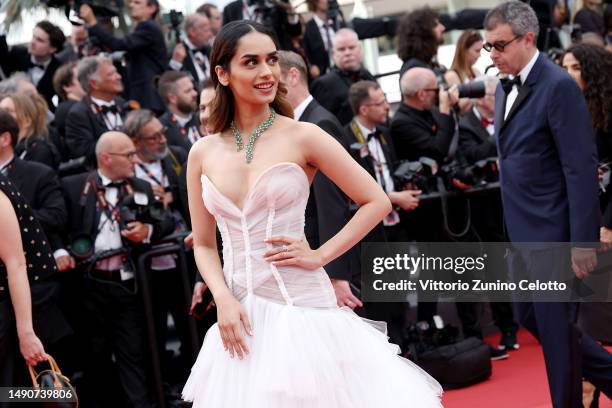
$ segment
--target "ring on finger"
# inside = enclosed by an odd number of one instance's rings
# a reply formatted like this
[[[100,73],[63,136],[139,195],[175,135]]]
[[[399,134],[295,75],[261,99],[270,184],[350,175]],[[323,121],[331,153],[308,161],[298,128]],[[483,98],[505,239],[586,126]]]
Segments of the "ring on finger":
[[[288,249],[288,245],[284,244],[283,246],[282,244],[282,252],[288,252],[289,248]]]

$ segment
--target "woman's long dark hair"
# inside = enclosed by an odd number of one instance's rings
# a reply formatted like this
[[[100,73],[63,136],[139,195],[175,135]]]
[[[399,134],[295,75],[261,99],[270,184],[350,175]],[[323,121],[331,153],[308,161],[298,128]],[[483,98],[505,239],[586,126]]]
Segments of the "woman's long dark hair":
[[[430,64],[437,51],[438,45],[438,40],[433,31],[439,18],[438,13],[428,7],[415,10],[403,16],[400,20],[397,29],[397,53],[400,59],[404,62],[412,58],[416,58],[421,60],[427,64]]]
[[[577,44],[569,48],[566,53],[571,53],[578,61],[580,65],[581,77],[585,85],[584,94],[593,121],[593,125],[596,130],[607,131],[610,125],[609,120],[610,110],[612,107],[612,54],[602,47],[590,44]]]
[[[221,66],[226,72],[230,72],[230,62],[237,50],[239,39],[252,32],[258,32],[269,36],[278,50],[278,44],[273,33],[260,23],[244,20],[230,22],[223,26],[215,38],[211,55],[210,67],[211,71],[210,77],[215,91],[215,96],[211,102],[210,116],[208,122],[213,132],[220,132],[229,128],[235,113],[235,103],[234,96],[229,86],[221,85],[215,71],[215,66]],[[271,105],[278,114],[289,117],[293,117],[293,111],[286,99],[287,89],[280,81],[275,98]]]

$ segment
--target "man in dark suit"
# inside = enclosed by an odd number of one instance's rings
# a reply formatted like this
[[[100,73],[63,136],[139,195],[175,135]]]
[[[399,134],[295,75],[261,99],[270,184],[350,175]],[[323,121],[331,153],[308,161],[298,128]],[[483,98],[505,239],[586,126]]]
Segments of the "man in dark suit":
[[[472,165],[481,160],[497,156],[497,150],[494,133],[495,90],[499,81],[496,77],[484,76],[475,80],[484,81],[486,93],[484,97],[475,99],[473,108],[462,117],[459,122],[459,144],[457,154],[467,165]],[[498,190],[483,192],[470,198],[470,209],[472,224],[482,242],[504,242],[506,239],[503,226],[503,212],[500,194]],[[519,326],[514,321],[511,302],[491,302],[490,306],[494,321],[501,333],[501,337],[497,351],[492,352],[492,358],[499,359],[506,355],[505,350],[517,350],[519,346],[516,335]],[[483,338],[479,316],[479,305],[460,301],[457,308],[465,337]],[[493,281],[497,278],[505,280],[508,272],[506,265],[496,265],[487,269],[488,279]],[[504,253],[500,253],[496,259],[502,259]],[[498,249],[504,250],[500,247],[492,247],[490,251]]]
[[[149,183],[134,177],[134,165],[136,161],[136,151],[129,137],[119,132],[106,132],[96,142],[97,171],[69,177],[61,181],[70,216],[64,243],[71,244],[78,238],[89,240],[94,254],[99,256],[106,251],[131,249],[132,253],[123,253],[102,258],[97,261],[88,261],[84,264],[85,284],[83,289],[84,309],[87,313],[86,322],[91,351],[87,356],[86,383],[87,397],[91,399],[89,406],[106,406],[117,405],[106,400],[112,393],[99,387],[101,383],[109,384],[108,379],[112,372],[112,354],[114,355],[121,385],[132,407],[151,407],[147,382],[147,367],[144,320],[140,296],[136,294],[133,261],[139,252],[147,249],[149,244],[172,232],[175,224],[171,218],[154,216],[147,209],[158,204]],[[129,206],[136,215],[136,221],[124,220],[117,208],[124,205]]]
[[[66,122],[65,140],[69,158],[79,158],[84,156],[89,164],[93,167],[95,163],[95,157],[94,150],[96,142],[102,133],[120,129],[123,123],[123,101],[119,96],[123,89],[121,78],[111,60],[103,56],[92,56],[81,60],[77,67],[77,73],[80,84],[87,95],[79,102],[75,103],[68,113]]]
[[[428,157],[442,163],[449,154],[455,128],[455,122],[451,113],[452,107],[458,102],[456,86],[446,91],[442,87],[438,87],[435,74],[430,69],[417,67],[409,70],[403,75],[400,81],[402,97],[402,101],[391,122],[390,132],[395,144],[395,149],[399,159],[417,160],[421,157]]]
[[[277,1],[272,7],[262,10],[258,7],[259,2],[248,0],[234,0],[225,6],[223,10],[223,24],[238,20],[250,20],[259,22],[264,24],[274,31],[278,40],[280,48],[284,50],[290,49],[291,45],[291,37],[299,36],[302,31],[302,26],[299,18],[290,2],[286,0]]]
[[[361,47],[356,33],[352,30],[345,28],[337,31],[333,40],[333,46],[332,57],[336,66],[326,74],[316,79],[312,84],[311,89],[313,97],[325,108],[337,117],[341,124],[345,125],[351,121],[353,114],[348,101],[348,91],[351,85],[360,80],[376,80],[371,73],[361,66]]]
[[[176,233],[188,231],[188,205],[179,191],[181,185],[186,182],[184,168],[188,154],[180,147],[168,146],[164,132],[164,127],[150,110],[136,110],[128,113],[123,130],[133,140],[140,162],[135,165],[135,176],[149,183],[155,196],[161,201],[174,220]],[[166,348],[168,328],[167,323],[168,312],[171,312],[180,341],[180,367],[177,367],[181,377],[186,376],[192,362],[191,358],[197,350],[191,350],[186,310],[190,307],[189,300],[182,297],[184,284],[190,286],[192,282],[183,282],[181,273],[177,267],[176,256],[169,254],[151,258],[153,297],[153,307],[156,325],[156,334],[160,356],[167,356]],[[172,366],[164,359],[162,363],[162,372],[169,373]],[[161,248],[163,245],[153,246],[153,249]]]
[[[129,2],[131,19],[137,24],[134,30],[123,38],[115,37],[101,26],[97,24],[97,20],[90,6],[86,4],[82,5],[79,11],[80,16],[88,26],[89,37],[95,37],[100,44],[109,48],[113,51],[126,51],[129,62],[127,80],[127,98],[136,100],[144,108],[150,109],[161,115],[164,109],[163,104],[153,85],[153,80],[157,75],[161,75],[167,66],[168,62],[168,56],[163,32],[155,19],[159,11],[159,4],[157,0],[133,0]]]
[[[580,280],[593,270],[597,262],[595,248],[585,248],[597,243],[600,219],[598,202],[597,159],[595,139],[586,103],[578,87],[566,72],[539,53],[536,47],[538,21],[534,11],[526,3],[512,1],[499,5],[490,11],[485,19],[486,41],[484,48],[491,52],[491,58],[500,72],[509,75],[509,79],[497,88],[495,116],[497,142],[500,159],[501,188],[507,232],[515,246],[508,260],[512,274],[527,274],[527,278],[548,280],[555,270],[563,269]],[[612,356],[589,336],[579,331],[576,326],[576,303],[524,302],[517,305],[519,321],[542,343],[553,407],[582,407],[582,377],[612,398]],[[524,247],[520,242],[569,242],[573,247],[570,254],[552,250],[536,252]]]
[[[165,103],[168,110],[159,119],[167,129],[166,134],[168,144],[172,146],[178,146],[188,152],[193,144],[201,137],[198,124],[198,119],[194,113],[196,111],[198,94],[188,73],[184,71],[167,71],[160,78],[158,84],[158,91]]]
[[[19,71],[26,72],[39,92],[46,100],[50,110],[54,110],[55,106],[52,101],[55,92],[53,86],[53,76],[55,72],[61,64],[55,56],[56,52],[62,50],[65,41],[65,37],[61,29],[48,21],[45,20],[40,22],[35,26],[32,39],[27,48],[23,47],[13,47],[9,50],[7,45],[5,36],[0,36],[0,65],[5,75],[9,75],[14,72]]]
[[[317,248],[337,233],[350,219],[349,203],[348,199],[340,189],[324,175],[318,172],[313,180],[306,209],[305,234],[311,248]],[[335,117],[321,106],[309,93],[307,80],[308,76],[306,65],[301,56],[293,52],[284,51],[279,53],[281,70],[281,78],[287,87],[288,91],[287,97],[294,110],[295,119],[316,124],[332,136],[348,150],[347,136]],[[347,306],[353,308],[362,306],[361,302],[351,291],[350,284],[360,273],[358,255],[355,250],[351,250],[325,266],[326,271],[330,277],[334,288],[339,306]]]
[[[388,120],[389,106],[385,94],[377,83],[373,81],[358,81],[350,87],[348,98],[352,109],[355,114],[354,118],[345,128],[351,140],[351,152],[356,161],[367,170],[388,195],[394,209],[364,238],[363,242],[404,242],[409,240],[406,231],[406,227],[402,221],[406,212],[414,210],[419,204],[418,196],[422,191],[405,189],[394,181],[393,174],[396,167],[396,158],[393,143],[387,130],[384,126]],[[401,346],[404,342],[404,333],[406,320],[407,306],[406,302],[367,302],[365,307],[368,318],[386,321],[390,341]]]
[[[170,68],[176,71],[184,71],[189,73],[195,83],[198,90],[201,90],[205,82],[210,76],[210,41],[213,36],[210,23],[206,15],[195,13],[186,17],[184,21],[184,27],[186,38],[181,42],[176,45],[173,51],[172,58],[169,63]]]

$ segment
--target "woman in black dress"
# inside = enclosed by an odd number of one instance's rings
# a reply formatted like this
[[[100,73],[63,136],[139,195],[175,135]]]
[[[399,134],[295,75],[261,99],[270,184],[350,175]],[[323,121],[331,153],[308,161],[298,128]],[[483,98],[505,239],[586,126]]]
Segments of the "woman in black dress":
[[[0,299],[0,386],[14,386],[12,356],[15,326],[21,354],[28,365],[34,365],[47,359],[43,344],[34,331],[32,298],[29,281],[43,280],[55,271],[55,264],[46,238],[29,207],[16,188],[6,177],[0,175],[0,238]]]

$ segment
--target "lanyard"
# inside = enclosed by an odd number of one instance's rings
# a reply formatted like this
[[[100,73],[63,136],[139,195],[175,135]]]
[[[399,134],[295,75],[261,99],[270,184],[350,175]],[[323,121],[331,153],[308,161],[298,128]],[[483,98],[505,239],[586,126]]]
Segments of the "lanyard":
[[[168,187],[168,179],[162,168],[162,179],[161,181],[152,173],[148,167],[147,167],[142,163],[137,163],[138,167],[143,171],[144,171],[148,178],[152,180],[157,184],[163,187]]]

